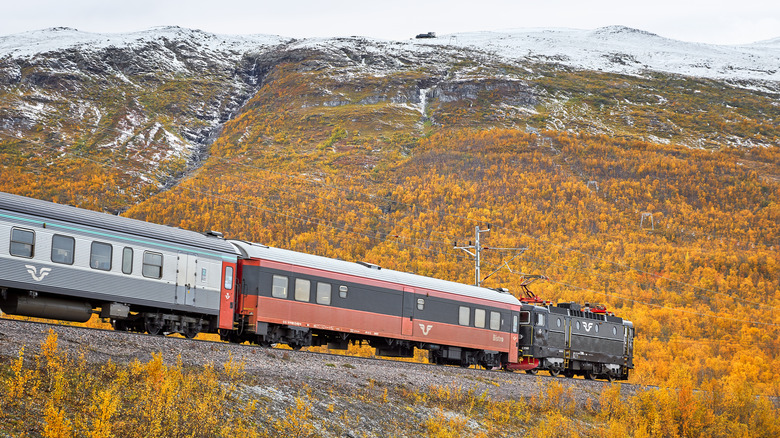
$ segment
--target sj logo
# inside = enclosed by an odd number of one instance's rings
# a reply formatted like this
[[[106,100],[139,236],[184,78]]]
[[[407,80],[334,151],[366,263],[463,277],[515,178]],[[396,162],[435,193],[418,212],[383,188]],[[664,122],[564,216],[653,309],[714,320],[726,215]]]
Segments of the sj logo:
[[[586,323],[583,323],[584,327],[586,329],[589,333],[592,328],[594,323],[590,322]]]
[[[37,283],[44,279],[51,271],[51,268],[41,268],[39,273],[36,266],[30,265],[25,265],[27,271]]]
[[[432,325],[429,325],[419,324],[419,326],[424,336],[427,336],[429,333],[432,327]]]

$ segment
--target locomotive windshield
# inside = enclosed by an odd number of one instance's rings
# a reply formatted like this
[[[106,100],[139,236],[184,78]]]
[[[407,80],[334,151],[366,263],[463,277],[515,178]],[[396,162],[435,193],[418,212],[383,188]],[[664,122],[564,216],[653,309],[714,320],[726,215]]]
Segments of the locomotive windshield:
[[[520,324],[524,324],[525,325],[530,324],[530,312],[528,311],[521,311],[520,314]]]

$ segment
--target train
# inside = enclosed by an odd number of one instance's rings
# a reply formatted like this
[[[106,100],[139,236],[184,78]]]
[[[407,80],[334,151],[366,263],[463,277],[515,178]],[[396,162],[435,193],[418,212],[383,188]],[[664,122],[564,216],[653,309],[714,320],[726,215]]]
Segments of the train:
[[[111,323],[114,329],[160,335],[178,333],[190,339],[201,333],[217,333],[223,341],[264,345],[286,344],[294,349],[326,345],[331,349],[346,349],[351,344],[366,342],[380,357],[413,357],[415,349],[427,350],[429,363],[535,373],[544,369],[552,375],[581,376],[587,379],[626,380],[633,367],[634,324],[597,306],[545,302],[533,296],[520,299],[504,290],[479,287],[388,269],[370,263],[339,260],[224,237],[219,231],[200,233],[21,196],[0,192],[0,309],[3,313],[67,321],[86,322],[95,314]]]

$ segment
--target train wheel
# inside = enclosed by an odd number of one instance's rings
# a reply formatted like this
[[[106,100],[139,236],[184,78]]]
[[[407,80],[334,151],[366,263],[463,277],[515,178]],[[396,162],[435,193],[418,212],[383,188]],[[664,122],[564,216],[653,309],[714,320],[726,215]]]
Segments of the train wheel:
[[[607,372],[605,375],[606,380],[609,382],[613,382],[615,379],[614,374],[613,376],[612,372]]]
[[[585,371],[584,376],[585,379],[588,380],[595,380],[595,377],[592,371]]]
[[[538,371],[535,367],[534,369],[526,370],[526,373],[530,375],[535,375],[539,372]]]
[[[549,370],[549,374],[553,377],[557,377],[560,373],[560,369],[556,368],[550,368]]]
[[[492,370],[497,367],[495,366],[490,364],[486,361],[482,361],[479,363],[479,367],[480,366],[486,370]]]
[[[567,378],[572,378],[574,377],[574,373],[571,371],[564,371],[564,376]]]
[[[222,341],[229,342],[237,343],[238,339],[238,336],[233,331],[224,329],[218,329],[218,333]]]
[[[189,326],[184,329],[182,334],[187,338],[190,339],[194,338],[199,332],[199,330],[193,327]]]
[[[151,335],[159,335],[162,333],[162,329],[163,325],[162,322],[158,322],[151,318],[147,318],[144,323],[144,327],[146,332]]]
[[[111,321],[113,329],[119,331],[129,331],[130,329],[125,320],[121,320],[113,319]]]

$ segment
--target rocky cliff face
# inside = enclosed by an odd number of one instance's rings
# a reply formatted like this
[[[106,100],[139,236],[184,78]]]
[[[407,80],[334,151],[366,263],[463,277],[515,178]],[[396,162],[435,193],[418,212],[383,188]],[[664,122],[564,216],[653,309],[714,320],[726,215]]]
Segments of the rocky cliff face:
[[[54,29],[33,33],[12,49],[8,36],[3,41],[7,54],[0,59],[0,128],[7,138],[23,140],[19,148],[46,155],[87,152],[91,155],[126,162],[144,178],[154,179],[163,184],[199,160],[225,120],[238,110],[256,86],[257,78],[246,67],[245,50],[232,49],[229,45],[214,41],[214,36],[188,30],[168,28],[143,33],[105,38],[68,29]]]

